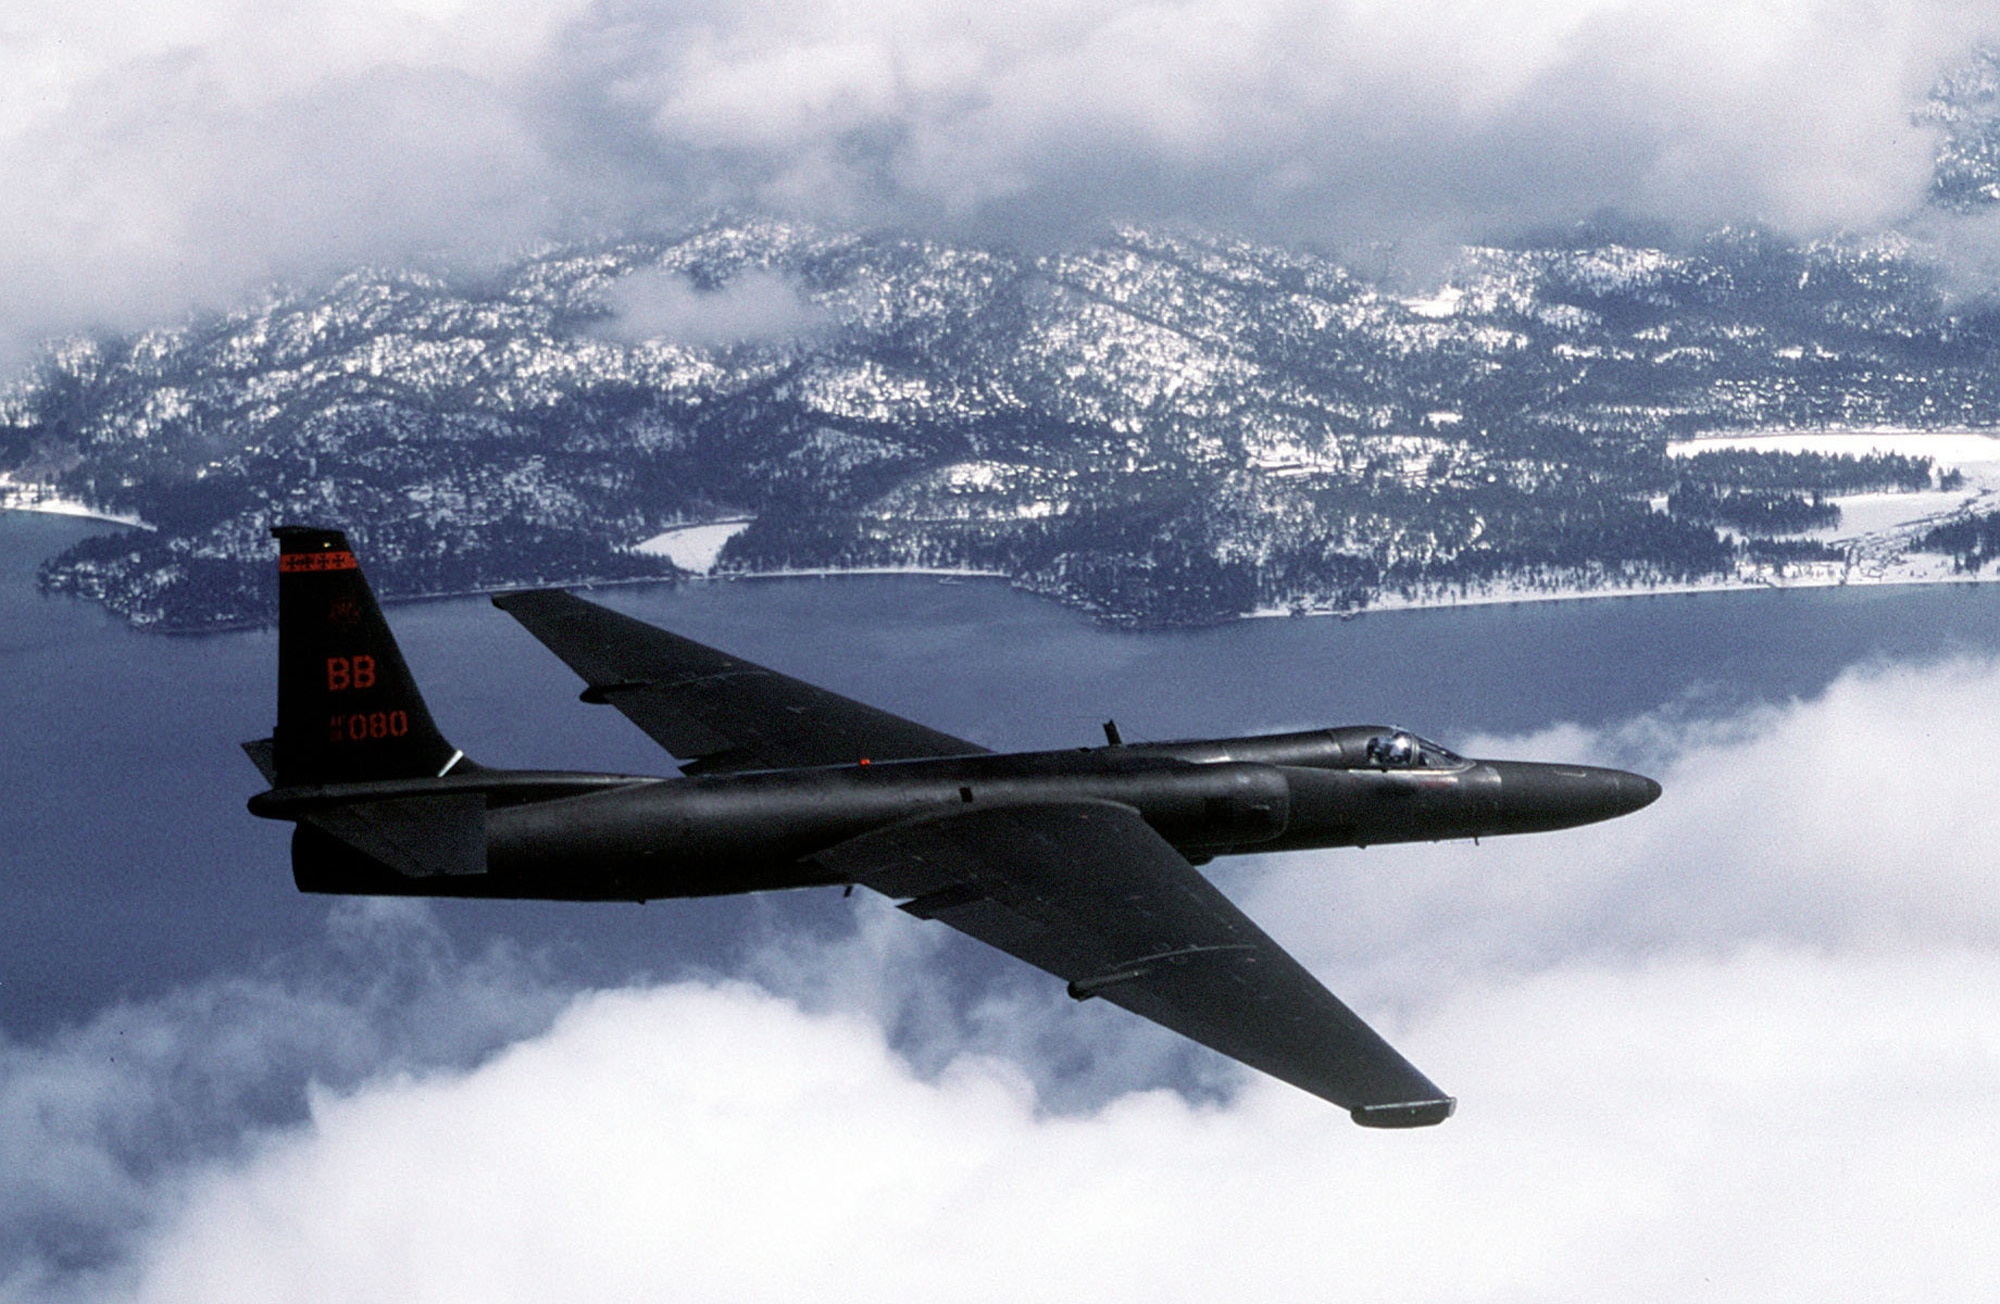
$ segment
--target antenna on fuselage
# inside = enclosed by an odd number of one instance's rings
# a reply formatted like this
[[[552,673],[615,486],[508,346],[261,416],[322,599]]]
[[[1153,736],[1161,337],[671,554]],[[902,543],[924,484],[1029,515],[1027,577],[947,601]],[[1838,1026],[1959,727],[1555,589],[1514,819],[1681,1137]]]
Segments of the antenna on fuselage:
[[[1115,747],[1123,746],[1123,740],[1115,719],[1108,719],[1102,724],[1108,746]]]

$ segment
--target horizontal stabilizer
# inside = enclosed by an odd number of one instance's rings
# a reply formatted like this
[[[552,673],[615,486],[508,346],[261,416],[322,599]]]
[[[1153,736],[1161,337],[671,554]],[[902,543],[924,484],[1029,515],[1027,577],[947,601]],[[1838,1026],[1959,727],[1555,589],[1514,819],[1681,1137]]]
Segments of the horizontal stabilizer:
[[[270,785],[276,786],[278,773],[275,757],[275,738],[267,737],[262,739],[246,741],[241,744],[242,749]]]
[[[413,878],[483,874],[486,870],[485,799],[475,792],[340,805],[305,816],[303,821],[375,860]]]

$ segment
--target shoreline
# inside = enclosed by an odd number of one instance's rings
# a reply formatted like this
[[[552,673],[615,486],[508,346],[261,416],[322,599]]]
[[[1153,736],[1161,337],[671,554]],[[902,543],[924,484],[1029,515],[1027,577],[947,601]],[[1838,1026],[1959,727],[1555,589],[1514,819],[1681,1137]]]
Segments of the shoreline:
[[[1565,588],[1485,593],[1449,598],[1407,598],[1389,594],[1371,604],[1346,611],[1264,608],[1246,614],[1240,619],[1305,618],[1357,619],[1369,615],[1457,608],[1604,600],[1843,588],[1918,588],[1954,585],[1971,586],[2000,582],[2000,569],[1990,573],[1946,573],[1930,576],[1868,577],[1829,578],[1810,577],[1776,580],[1759,580],[1735,578],[1645,586],[1608,585],[1596,588]]]
[[[1497,591],[1447,597],[1410,597],[1387,593],[1366,605],[1352,609],[1264,607],[1221,619],[1216,625],[1268,619],[1325,619],[1352,620],[1372,615],[1493,606],[1840,588],[1915,588],[1957,584],[1968,586],[2000,582],[2000,567],[1990,572],[1899,576],[1801,577],[1782,579],[1727,578],[1656,585],[1616,585]],[[608,581],[572,587],[599,587],[653,583],[713,583],[908,576],[934,578],[946,583],[958,580],[1000,581],[1022,592],[1097,615],[1054,594],[1017,582],[1005,572],[931,567],[868,567],[847,569],[823,568],[696,574],[669,581],[640,579]],[[1113,618],[1110,622],[1135,628],[1175,628]]]
[[[1646,584],[1560,585],[1545,587],[1503,582],[1454,592],[1411,595],[1386,591],[1364,606],[1349,609],[1262,607],[1217,621],[1216,625],[1277,618],[1354,620],[1367,616],[1457,608],[1831,588],[1910,588],[1943,585],[1975,586],[2000,582],[2000,566],[1974,573],[1953,570],[1948,556],[1924,554],[1925,562],[1913,563],[1905,552],[1877,568],[1831,563],[1811,574],[1719,577],[1707,580]],[[816,579],[922,577],[944,582],[996,580],[1020,591],[1078,609],[1093,618],[1135,629],[1167,627],[1107,616],[994,570],[914,566],[788,568],[605,579],[582,577],[534,585],[587,591],[647,584],[722,583]],[[3,492],[11,486],[0,476],[0,511],[17,511],[153,530],[144,521],[101,513],[65,500],[45,499],[28,505]],[[511,590],[503,587],[382,595],[384,606],[489,596]],[[189,627],[136,624],[136,628],[177,637],[268,628],[268,622],[231,622]]]
[[[1832,453],[1887,452],[1929,457],[1940,470],[1954,462],[1961,481],[1950,489],[1836,495],[1828,499],[1852,517],[1802,537],[1845,549],[1845,558],[1784,563],[1741,560],[1733,572],[1685,581],[1627,583],[1615,574],[1528,578],[1379,590],[1364,605],[1348,608],[1301,604],[1273,605],[1225,616],[1211,624],[1282,617],[1355,619],[1363,615],[1450,608],[1778,590],[1992,583],[2000,580],[2000,566],[1970,573],[1956,570],[1950,556],[1912,551],[1925,528],[2000,506],[2000,431],[1966,428],[1929,430],[1887,427],[1780,431],[1718,431],[1668,443],[1668,458],[1721,449]],[[633,546],[631,551],[659,558],[679,574],[536,582],[531,586],[588,589],[634,584],[922,576],[944,581],[1001,580],[1018,590],[1069,606],[1102,623],[1136,629],[1173,627],[1138,616],[1099,610],[1091,604],[1001,571],[947,566],[817,566],[745,570],[715,569],[724,544],[752,521],[740,515],[674,526]],[[19,481],[0,471],[0,508],[151,531],[157,528],[139,517],[107,512],[58,495],[45,482]],[[127,622],[159,633],[198,634],[262,627],[263,622],[228,622],[172,627],[131,621]],[[508,588],[452,590],[384,596],[385,603],[449,600],[505,592]]]

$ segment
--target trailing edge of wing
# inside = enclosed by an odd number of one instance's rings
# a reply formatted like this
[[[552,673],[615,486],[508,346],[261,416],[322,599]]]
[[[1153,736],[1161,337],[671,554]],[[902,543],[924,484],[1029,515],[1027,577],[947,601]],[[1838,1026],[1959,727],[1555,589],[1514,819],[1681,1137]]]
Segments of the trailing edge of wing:
[[[1130,807],[1103,801],[1083,801],[974,808],[920,818],[863,835],[812,858],[826,869],[901,900],[903,910],[933,918],[1064,979],[1077,999],[1100,997],[1347,1109],[1363,1126],[1402,1127],[1434,1124],[1451,1115],[1454,1103],[1252,922]]]
[[[690,774],[799,767],[976,754],[984,748],[771,670],[558,590],[540,590],[497,595],[492,602],[515,618],[587,682],[582,700],[613,705],[679,760]]]

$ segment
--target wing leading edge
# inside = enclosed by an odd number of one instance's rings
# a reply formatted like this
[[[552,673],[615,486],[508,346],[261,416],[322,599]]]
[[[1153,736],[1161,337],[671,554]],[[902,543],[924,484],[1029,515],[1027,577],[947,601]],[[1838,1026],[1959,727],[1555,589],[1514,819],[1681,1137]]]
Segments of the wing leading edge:
[[[612,705],[678,759],[689,774],[850,764],[864,758],[887,761],[977,754],[985,748],[746,661],[556,589],[495,595],[492,603],[512,616],[587,682],[583,700]]]
[[[823,867],[897,899],[912,915],[936,919],[1067,981],[1075,998],[1099,997],[1349,1110],[1357,1123],[1378,1128],[1432,1125],[1450,1116],[1455,1104],[1236,907],[1130,807],[1097,800],[971,809],[916,819],[861,836],[812,858]]]

